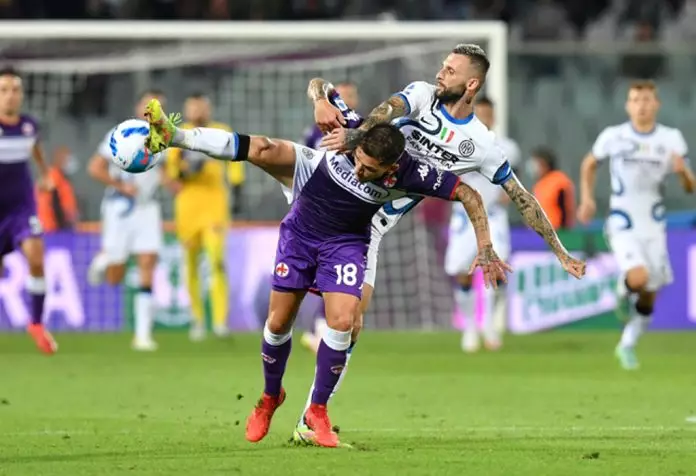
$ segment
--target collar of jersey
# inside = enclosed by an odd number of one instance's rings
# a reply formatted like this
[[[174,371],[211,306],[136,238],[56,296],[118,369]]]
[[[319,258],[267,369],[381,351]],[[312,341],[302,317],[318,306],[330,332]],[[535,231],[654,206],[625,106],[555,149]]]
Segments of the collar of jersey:
[[[645,137],[650,136],[656,131],[657,127],[657,123],[655,123],[655,125],[650,131],[646,132],[641,132],[635,129],[632,123],[629,121],[628,123],[632,132],[639,136]]]
[[[439,109],[445,118],[449,121],[455,124],[460,125],[468,124],[474,117],[474,113],[473,112],[469,115],[461,119],[458,119],[451,116],[442,103],[439,105]]]

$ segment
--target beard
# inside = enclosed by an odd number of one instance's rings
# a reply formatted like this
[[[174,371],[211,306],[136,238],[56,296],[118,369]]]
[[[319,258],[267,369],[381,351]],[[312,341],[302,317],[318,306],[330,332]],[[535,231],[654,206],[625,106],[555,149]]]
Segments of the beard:
[[[450,104],[458,102],[460,99],[466,95],[466,91],[464,88],[458,89],[452,88],[448,88],[450,89],[445,89],[436,93],[436,98],[443,104]]]

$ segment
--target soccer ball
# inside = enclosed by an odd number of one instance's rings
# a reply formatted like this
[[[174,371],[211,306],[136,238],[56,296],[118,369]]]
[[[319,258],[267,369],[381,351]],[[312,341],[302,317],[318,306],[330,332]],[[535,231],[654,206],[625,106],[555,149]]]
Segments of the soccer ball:
[[[162,153],[154,154],[145,147],[145,140],[149,133],[149,125],[146,121],[138,119],[130,119],[121,123],[113,130],[109,139],[109,145],[112,155],[112,162],[123,170],[132,173],[142,173],[152,168],[159,163]]]

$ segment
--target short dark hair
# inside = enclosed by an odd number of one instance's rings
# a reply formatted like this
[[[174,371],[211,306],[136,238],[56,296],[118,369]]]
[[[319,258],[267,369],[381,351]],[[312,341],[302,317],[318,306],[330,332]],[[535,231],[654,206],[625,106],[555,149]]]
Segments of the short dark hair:
[[[557,160],[555,152],[551,148],[544,146],[539,146],[532,150],[531,156],[540,159],[545,162],[548,166],[550,170],[555,170],[557,167]]]
[[[457,44],[451,53],[466,56],[470,59],[471,63],[480,73],[482,83],[484,82],[488,71],[490,67],[490,62],[484,50],[479,45],[473,44]]]
[[[0,68],[0,76],[12,76],[18,78],[20,77],[19,72],[18,74],[17,70],[12,67],[8,66]]]
[[[145,96],[165,97],[165,95],[163,91],[159,89],[155,88],[150,88],[140,92],[142,93],[138,96],[141,101]]]
[[[492,100],[488,97],[486,96],[482,96],[477,99],[476,104],[477,105],[487,106],[493,108],[494,108],[494,104]]]
[[[405,138],[398,128],[390,124],[376,124],[364,134],[359,144],[363,151],[369,156],[379,161],[380,165],[391,165],[397,162],[403,153],[405,148]]]

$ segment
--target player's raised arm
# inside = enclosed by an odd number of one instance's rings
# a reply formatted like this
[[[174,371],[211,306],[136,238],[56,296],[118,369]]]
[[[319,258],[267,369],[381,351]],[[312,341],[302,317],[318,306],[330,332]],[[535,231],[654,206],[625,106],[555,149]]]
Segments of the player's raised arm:
[[[359,143],[365,132],[375,125],[379,124],[388,123],[394,119],[408,115],[412,111],[405,94],[402,92],[394,95],[376,107],[371,112],[357,129],[350,129],[338,128],[333,130],[322,142],[322,146],[330,150],[353,150]]]
[[[567,272],[577,278],[581,278],[585,273],[585,262],[572,257],[564,247],[542,208],[536,199],[518,180],[514,173],[510,172],[511,176],[506,180],[502,186],[521,214],[526,224],[540,235],[549,246]]]
[[[329,132],[337,128],[345,126],[346,122],[340,110],[329,101],[329,96],[334,90],[334,85],[322,78],[314,78],[309,82],[307,94],[314,106],[314,115],[315,122],[322,132]]]

